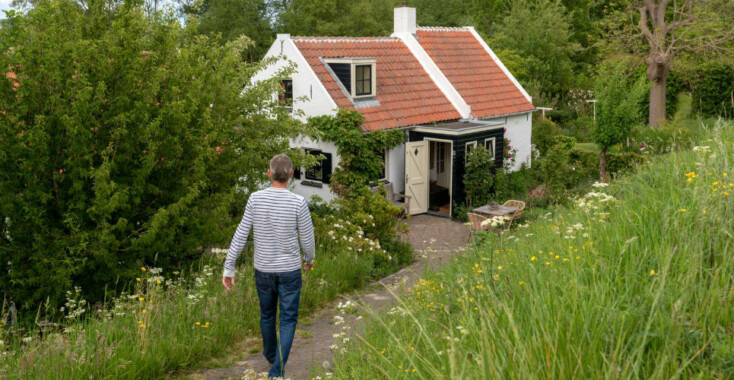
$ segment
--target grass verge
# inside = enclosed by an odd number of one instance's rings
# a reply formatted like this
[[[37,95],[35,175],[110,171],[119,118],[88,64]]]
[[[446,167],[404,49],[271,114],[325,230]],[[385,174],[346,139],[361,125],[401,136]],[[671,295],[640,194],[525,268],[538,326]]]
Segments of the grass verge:
[[[554,208],[531,224],[503,235],[487,235],[477,240],[475,250],[438,271],[429,271],[389,312],[372,315],[365,332],[354,345],[337,342],[345,350],[336,356],[333,371],[335,378],[435,379],[488,378],[526,379],[589,378],[734,378],[734,195],[734,123],[718,121],[695,149],[657,157],[640,171],[582,197],[571,206]]]

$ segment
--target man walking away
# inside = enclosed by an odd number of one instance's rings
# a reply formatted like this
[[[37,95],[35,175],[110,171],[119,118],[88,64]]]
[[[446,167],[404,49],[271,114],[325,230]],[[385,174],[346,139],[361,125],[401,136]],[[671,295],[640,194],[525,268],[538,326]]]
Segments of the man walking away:
[[[277,155],[271,159],[268,175],[272,181],[272,187],[253,193],[248,200],[243,217],[232,239],[224,266],[223,283],[228,292],[234,284],[235,264],[246,243],[250,229],[253,228],[255,281],[261,310],[260,323],[264,349],[262,353],[272,366],[269,372],[269,377],[282,377],[292,344],[296,328],[302,282],[299,242],[303,252],[304,270],[311,270],[315,256],[315,244],[312,220],[307,204],[303,197],[292,193],[287,188],[288,181],[293,174],[291,161],[287,155]],[[278,305],[280,310],[280,336],[278,341],[276,334],[276,313]]]

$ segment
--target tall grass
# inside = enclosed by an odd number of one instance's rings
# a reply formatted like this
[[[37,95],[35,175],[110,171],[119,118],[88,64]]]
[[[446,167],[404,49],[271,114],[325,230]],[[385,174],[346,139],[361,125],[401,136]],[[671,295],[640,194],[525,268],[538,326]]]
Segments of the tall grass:
[[[201,365],[204,360],[233,354],[233,343],[259,335],[259,306],[253,278],[252,253],[249,248],[237,269],[236,285],[231,292],[225,292],[221,282],[224,254],[205,256],[197,268],[186,273],[160,273],[158,268],[140,267],[140,277],[129,286],[127,291],[104,305],[89,306],[76,291],[68,291],[68,301],[63,312],[67,319],[58,324],[39,324],[37,330],[29,332],[16,329],[0,329],[0,378],[57,379],[119,379],[160,378],[174,370],[183,370]],[[409,245],[397,242],[391,244],[401,252],[386,252],[381,249],[363,248],[378,244],[358,235],[359,229],[353,227],[339,235],[350,238],[336,240],[326,233],[335,226],[324,226],[317,220],[317,255],[314,270],[304,275],[300,315],[306,315],[342,293],[362,286],[376,274],[391,270],[410,261],[411,251]],[[0,320],[6,320],[8,311],[5,306],[0,311]],[[400,255],[400,260],[394,259],[390,255]],[[332,218],[343,225],[348,223]]]
[[[650,378],[734,378],[734,183],[734,123],[718,122],[695,151],[676,152],[656,158],[641,170],[587,196],[568,207],[559,207],[530,224],[503,235],[489,234],[478,241],[475,250],[438,271],[430,271],[388,312],[374,315],[357,345],[335,358],[334,377],[347,379],[378,378],[468,379],[491,378],[525,379]]]

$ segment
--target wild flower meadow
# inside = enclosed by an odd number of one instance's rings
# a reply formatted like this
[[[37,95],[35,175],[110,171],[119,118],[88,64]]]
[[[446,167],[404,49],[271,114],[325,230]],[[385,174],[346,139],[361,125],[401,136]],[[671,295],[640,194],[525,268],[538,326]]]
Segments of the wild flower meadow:
[[[246,338],[259,336],[259,308],[253,280],[252,251],[249,245],[237,269],[236,285],[230,293],[225,292],[220,280],[226,249],[215,249],[198,264],[185,271],[164,272],[161,268],[145,266],[138,268],[139,276],[119,294],[103,304],[90,305],[81,295],[81,289],[76,288],[67,292],[67,301],[60,311],[65,317],[60,321],[49,322],[44,317],[49,310],[40,309],[35,328],[29,331],[17,327],[0,329],[0,378],[51,378],[64,379],[113,378],[132,379],[165,377],[173,371],[199,367],[210,358],[224,358],[242,347],[233,344]],[[305,315],[341,294],[363,285],[375,275],[381,275],[389,263],[389,269],[401,264],[376,239],[368,237],[354,223],[334,217],[322,218],[315,216],[317,252],[314,269],[304,275],[300,314]],[[8,305],[0,307],[0,320],[5,321],[10,317]]]
[[[610,185],[597,184],[589,193],[509,232],[480,234],[473,251],[437,271],[429,271],[388,312],[371,314],[366,331],[338,350],[333,369],[334,378],[437,379],[505,378],[509,379],[632,378],[734,378],[734,199],[734,123],[718,121],[695,149],[658,157],[634,174],[620,179]]]

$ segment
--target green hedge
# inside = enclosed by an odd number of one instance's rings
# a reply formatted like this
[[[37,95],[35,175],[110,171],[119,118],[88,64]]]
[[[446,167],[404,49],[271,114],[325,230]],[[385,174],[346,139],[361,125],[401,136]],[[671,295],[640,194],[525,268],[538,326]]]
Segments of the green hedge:
[[[696,73],[692,86],[693,98],[693,111],[705,116],[720,116],[728,118],[734,117],[734,65],[722,64],[715,63],[704,66]]]

